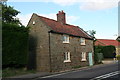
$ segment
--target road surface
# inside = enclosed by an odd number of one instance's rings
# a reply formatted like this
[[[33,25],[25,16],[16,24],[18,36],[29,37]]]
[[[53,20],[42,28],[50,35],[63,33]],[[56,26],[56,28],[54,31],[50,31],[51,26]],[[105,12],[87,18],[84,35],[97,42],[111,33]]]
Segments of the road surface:
[[[58,80],[65,80],[63,79],[67,80],[65,79],[72,80],[70,79],[74,80],[78,79],[76,80],[84,80],[82,79],[91,80],[109,80],[109,78],[114,78],[111,80],[120,80],[119,77],[120,79],[119,74],[120,76],[119,72],[120,73],[118,69],[119,69],[118,65],[118,61],[117,63],[106,64],[102,65],[98,66],[100,65],[96,66],[95,66],[88,68],[79,70],[67,72],[58,74],[51,75],[42,77],[35,79],[35,80],[39,79],[37,80],[41,79],[40,80],[44,79],[43,80],[51,79],[49,80],[54,80],[54,78]]]

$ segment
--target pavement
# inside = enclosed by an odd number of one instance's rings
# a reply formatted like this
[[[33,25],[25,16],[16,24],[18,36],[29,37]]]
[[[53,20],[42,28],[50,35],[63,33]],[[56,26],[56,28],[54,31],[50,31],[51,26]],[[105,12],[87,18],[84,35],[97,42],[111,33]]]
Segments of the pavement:
[[[90,66],[85,66],[87,67],[84,67],[77,69],[68,70],[54,73],[44,72],[35,73],[33,74],[34,73],[23,75],[10,77],[8,78],[25,78],[34,79],[39,77],[48,76],[49,75],[62,73],[67,72],[78,70],[80,70],[90,68]],[[95,65],[91,67],[100,66],[105,64],[109,64],[117,62],[112,59],[106,59],[102,61],[103,63],[104,64]]]
[[[113,59],[110,58],[102,60],[103,64],[108,64],[117,62],[119,60],[114,61]]]

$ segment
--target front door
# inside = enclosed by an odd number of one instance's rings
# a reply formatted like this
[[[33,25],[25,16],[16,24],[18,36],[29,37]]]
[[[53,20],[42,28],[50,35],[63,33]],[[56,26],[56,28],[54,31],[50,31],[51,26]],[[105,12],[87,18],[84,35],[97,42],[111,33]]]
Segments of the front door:
[[[92,53],[89,53],[89,66],[93,66],[93,62]]]

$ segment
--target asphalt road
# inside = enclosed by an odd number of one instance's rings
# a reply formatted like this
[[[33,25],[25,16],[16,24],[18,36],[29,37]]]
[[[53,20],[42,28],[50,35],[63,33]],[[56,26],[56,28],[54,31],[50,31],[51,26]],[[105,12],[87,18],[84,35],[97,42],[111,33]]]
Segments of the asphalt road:
[[[85,69],[74,71],[63,73],[52,75],[41,77],[37,79],[47,79],[45,80],[51,79],[49,80],[54,80],[55,77],[55,80],[57,79],[60,80],[61,77],[61,80],[65,80],[63,79],[67,80],[65,79],[71,80],[71,79],[75,80],[76,79],[81,80],[85,79],[89,80],[87,79],[92,80],[99,80],[97,79],[101,80],[99,79],[105,80],[110,80],[107,78],[115,78],[113,79],[118,80],[119,76],[118,67],[118,63],[114,63],[110,64],[106,64],[98,66],[95,66]],[[104,78],[102,79],[102,77],[106,77]],[[110,76],[111,75],[113,76]]]

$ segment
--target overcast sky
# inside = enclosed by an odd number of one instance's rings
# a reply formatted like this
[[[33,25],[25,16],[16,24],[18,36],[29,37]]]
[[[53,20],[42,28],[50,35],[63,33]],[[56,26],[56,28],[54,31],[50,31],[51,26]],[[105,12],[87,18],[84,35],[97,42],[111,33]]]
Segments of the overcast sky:
[[[58,12],[59,11],[63,10],[66,14],[67,23],[70,24],[78,26],[82,28],[86,31],[91,30],[95,30],[96,32],[96,33],[95,37],[99,39],[116,39],[116,38],[118,34],[118,1],[120,0],[15,0],[9,0],[8,5],[13,6],[13,7],[21,12],[17,17],[19,18],[23,25],[24,24],[26,26],[30,18],[33,13],[37,13],[38,15],[47,17],[56,20],[56,15]]]

